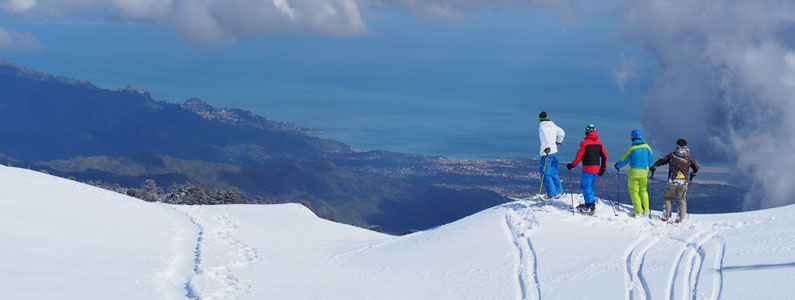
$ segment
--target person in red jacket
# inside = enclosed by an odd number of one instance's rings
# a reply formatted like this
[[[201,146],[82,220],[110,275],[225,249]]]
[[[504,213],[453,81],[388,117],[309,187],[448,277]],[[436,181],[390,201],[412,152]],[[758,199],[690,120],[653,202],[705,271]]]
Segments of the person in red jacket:
[[[577,209],[584,213],[593,214],[595,210],[595,200],[592,186],[597,176],[602,176],[606,170],[607,155],[604,147],[600,140],[593,124],[588,124],[585,131],[586,136],[580,144],[575,158],[572,163],[567,164],[567,169],[570,170],[576,166],[581,160],[583,165],[583,171],[581,176],[580,185],[585,199],[585,203],[578,206]]]

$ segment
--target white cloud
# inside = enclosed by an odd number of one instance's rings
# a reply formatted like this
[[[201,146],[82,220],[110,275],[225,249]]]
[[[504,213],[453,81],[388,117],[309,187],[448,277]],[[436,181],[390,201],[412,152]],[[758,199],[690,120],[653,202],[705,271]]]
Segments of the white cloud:
[[[273,0],[274,5],[291,20],[295,20],[295,10],[291,8],[287,2],[287,0]]]
[[[613,70],[612,75],[611,73],[613,79],[616,83],[621,91],[624,92],[625,90],[624,86],[629,80],[638,78],[639,76],[637,70],[637,63],[635,59],[631,57],[628,57],[622,53],[619,55],[617,68]]]
[[[173,30],[189,43],[208,46],[234,43],[238,38],[258,36],[286,32],[301,32],[328,35],[346,36],[367,33],[368,29],[363,17],[368,7],[407,8],[419,14],[446,19],[463,19],[466,13],[483,9],[494,9],[517,10],[531,13],[540,8],[548,8],[569,20],[575,0],[382,0],[0,0],[0,10],[7,13],[52,20],[74,13],[85,13],[103,15],[110,21],[138,22]]]
[[[109,11],[111,15],[117,18],[128,20],[156,20],[165,16],[169,15],[174,4],[174,0],[111,0],[110,2]]]
[[[173,30],[189,43],[208,46],[234,43],[238,38],[264,35],[287,31],[292,32],[304,32],[331,35],[355,35],[367,32],[367,27],[362,17],[361,8],[356,0],[108,0],[0,0],[0,9],[8,13],[34,18],[38,17],[50,19],[66,16],[72,13],[90,13],[103,15],[110,20],[138,22]]]
[[[646,47],[658,58],[659,72],[653,88],[645,100],[641,121],[646,129],[656,142],[670,144],[678,137],[688,138],[695,157],[707,161],[725,160],[731,163],[736,177],[752,188],[746,199],[747,209],[794,203],[795,185],[791,170],[795,168],[795,152],[786,150],[795,147],[795,108],[793,104],[794,86],[786,83],[793,77],[792,50],[781,31],[795,27],[795,7],[792,3],[772,0],[744,1],[699,1],[679,0],[631,1],[619,1],[614,12],[625,22],[621,27],[623,36]]]
[[[30,9],[36,5],[36,0],[0,0],[0,10],[12,12],[17,13],[24,12]]]
[[[43,50],[44,48],[42,44],[29,32],[21,33],[10,31],[0,27],[0,50]]]

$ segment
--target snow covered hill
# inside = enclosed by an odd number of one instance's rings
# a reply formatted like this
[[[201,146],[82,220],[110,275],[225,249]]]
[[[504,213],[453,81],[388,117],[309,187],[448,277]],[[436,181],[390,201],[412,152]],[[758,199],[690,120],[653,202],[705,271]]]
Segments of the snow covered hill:
[[[320,219],[300,205],[172,206],[145,202],[57,177],[21,169],[0,166],[0,299],[475,299],[792,299],[795,295],[795,206],[743,213],[716,215],[693,215],[684,224],[676,225],[628,217],[625,210],[615,217],[609,206],[601,205],[595,218],[570,214],[570,198],[546,206],[527,202],[515,202],[491,208],[453,223],[405,236],[390,236]]]

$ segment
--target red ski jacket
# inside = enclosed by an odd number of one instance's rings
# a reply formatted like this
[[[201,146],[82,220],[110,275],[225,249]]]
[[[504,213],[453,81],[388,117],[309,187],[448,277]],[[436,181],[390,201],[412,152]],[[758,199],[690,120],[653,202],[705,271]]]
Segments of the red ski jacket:
[[[598,134],[594,131],[588,134],[580,144],[578,151],[572,165],[576,166],[581,160],[583,164],[583,171],[591,173],[598,173],[601,168],[606,168],[607,155],[603,145],[598,139]]]

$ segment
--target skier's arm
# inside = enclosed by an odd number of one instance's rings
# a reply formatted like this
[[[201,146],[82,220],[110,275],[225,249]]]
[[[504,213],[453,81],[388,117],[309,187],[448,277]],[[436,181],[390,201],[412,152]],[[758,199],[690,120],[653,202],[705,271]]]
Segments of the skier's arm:
[[[571,162],[572,166],[577,166],[577,165],[580,161],[584,153],[585,149],[583,143],[581,143],[576,154],[575,159]]]
[[[670,152],[669,154],[661,158],[654,163],[653,167],[657,167],[668,163],[672,154]]]
[[[692,158],[692,156],[690,156],[691,167],[693,171],[694,174],[698,172],[700,168],[700,166],[695,159]]]
[[[627,164],[629,161],[628,157],[631,152],[632,148],[633,147],[628,147],[627,149],[619,161],[615,164],[615,168],[618,169],[619,169]]]
[[[563,141],[565,136],[565,132],[559,127],[557,128],[556,143],[556,144],[560,145]]]
[[[601,168],[599,168],[603,170],[607,168],[606,167],[607,159],[608,159],[604,145],[602,145],[601,150],[600,156],[601,158]]]

